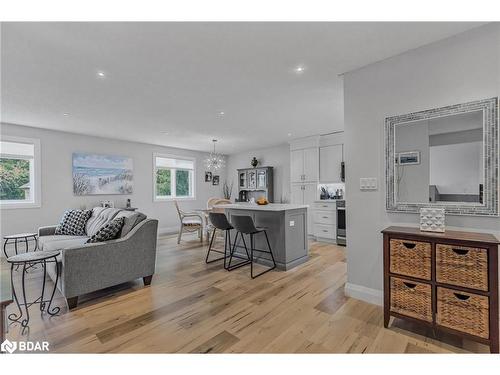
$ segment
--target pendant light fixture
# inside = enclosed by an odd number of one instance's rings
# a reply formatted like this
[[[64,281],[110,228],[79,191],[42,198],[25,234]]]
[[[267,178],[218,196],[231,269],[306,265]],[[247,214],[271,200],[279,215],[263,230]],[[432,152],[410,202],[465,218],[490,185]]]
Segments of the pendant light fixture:
[[[212,151],[206,160],[205,158],[205,165],[207,170],[215,172],[220,170],[224,168],[225,164],[225,159],[223,155],[219,153],[216,152],[216,145],[217,139],[212,139],[213,145],[213,153]]]

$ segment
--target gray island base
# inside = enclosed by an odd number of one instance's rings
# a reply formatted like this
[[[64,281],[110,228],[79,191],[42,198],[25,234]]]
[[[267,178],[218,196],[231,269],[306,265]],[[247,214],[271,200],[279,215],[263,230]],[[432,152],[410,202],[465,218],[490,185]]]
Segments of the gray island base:
[[[238,215],[249,216],[254,220],[256,227],[261,227],[266,229],[272,250],[278,269],[286,271],[308,260],[309,252],[307,233],[307,205],[287,204],[271,204],[260,206],[255,204],[243,203],[237,203],[220,206],[224,208],[226,214],[230,223],[232,216]],[[269,266],[272,265],[269,254],[262,254],[258,252],[254,252],[254,258],[255,262]],[[256,234],[254,237],[256,249],[268,250],[264,234]],[[238,256],[246,258],[245,250],[240,236],[239,236],[235,252]],[[247,247],[250,253],[250,239],[248,235],[244,235]],[[234,239],[237,232],[233,230],[231,234],[231,244],[234,244]],[[235,258],[233,260],[234,264],[242,260]]]

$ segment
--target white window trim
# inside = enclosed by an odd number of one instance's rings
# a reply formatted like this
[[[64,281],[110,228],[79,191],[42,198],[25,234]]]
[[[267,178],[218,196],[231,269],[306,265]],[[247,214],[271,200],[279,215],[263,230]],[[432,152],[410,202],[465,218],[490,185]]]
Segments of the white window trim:
[[[29,202],[23,201],[0,201],[0,209],[10,209],[33,208],[41,208],[41,143],[39,139],[12,136],[6,135],[1,135],[0,140],[10,142],[14,142],[30,144],[34,144],[33,170],[33,174],[29,177],[34,181],[33,185],[34,191],[33,201]]]
[[[170,154],[158,153],[153,153],[152,162],[152,171],[153,193],[153,202],[165,202],[177,200],[181,200],[185,201],[196,200],[196,184],[197,180],[196,169],[196,158],[187,156]],[[156,157],[170,158],[175,159],[188,160],[193,162],[192,192],[192,196],[186,197],[177,197],[173,196],[167,197],[158,197],[156,189],[156,173],[157,169],[156,164]],[[172,176],[173,180],[175,182],[175,176]],[[175,183],[173,184],[175,187]]]

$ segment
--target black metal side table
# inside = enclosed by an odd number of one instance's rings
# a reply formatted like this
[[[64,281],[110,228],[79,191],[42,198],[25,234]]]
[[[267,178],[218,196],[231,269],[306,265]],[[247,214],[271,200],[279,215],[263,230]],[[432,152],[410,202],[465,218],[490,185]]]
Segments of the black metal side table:
[[[12,293],[19,310],[19,314],[13,313],[8,316],[8,319],[13,322],[20,322],[23,330],[28,326],[30,318],[29,313],[29,307],[34,304],[39,304],[41,313],[46,312],[52,316],[60,313],[60,307],[51,307],[53,299],[57,286],[59,275],[59,264],[56,257],[60,254],[60,251],[41,251],[37,252],[29,252],[16,255],[6,259],[11,265],[11,275]],[[36,264],[42,264],[43,272],[43,280],[41,296],[31,302],[27,302],[25,284],[26,268],[31,267]],[[56,265],[56,278],[52,292],[49,300],[45,299],[45,287],[47,275],[47,264],[52,262]],[[22,279],[22,304],[19,300],[13,280],[13,270],[14,266],[23,266]],[[23,312],[23,305],[25,311]]]
[[[31,241],[35,241],[35,245],[32,251],[36,251],[38,248],[38,233],[19,233],[21,234],[6,235],[4,238],[3,252],[4,252],[6,258],[8,258],[7,249],[7,244],[14,243],[15,253],[18,256],[18,243],[25,242],[25,253],[29,252],[29,247],[28,243]]]

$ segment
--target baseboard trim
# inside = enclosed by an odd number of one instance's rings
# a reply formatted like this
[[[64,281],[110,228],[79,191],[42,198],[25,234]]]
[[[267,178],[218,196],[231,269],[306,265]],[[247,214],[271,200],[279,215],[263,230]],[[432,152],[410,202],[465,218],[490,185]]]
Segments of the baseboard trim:
[[[179,233],[179,226],[173,226],[171,227],[167,227],[159,228],[158,231],[158,235],[168,235],[175,234]]]
[[[358,299],[369,303],[381,306],[383,305],[383,292],[380,290],[369,288],[359,285],[350,283],[346,283],[345,286],[345,291],[344,289],[346,295],[352,298]]]

